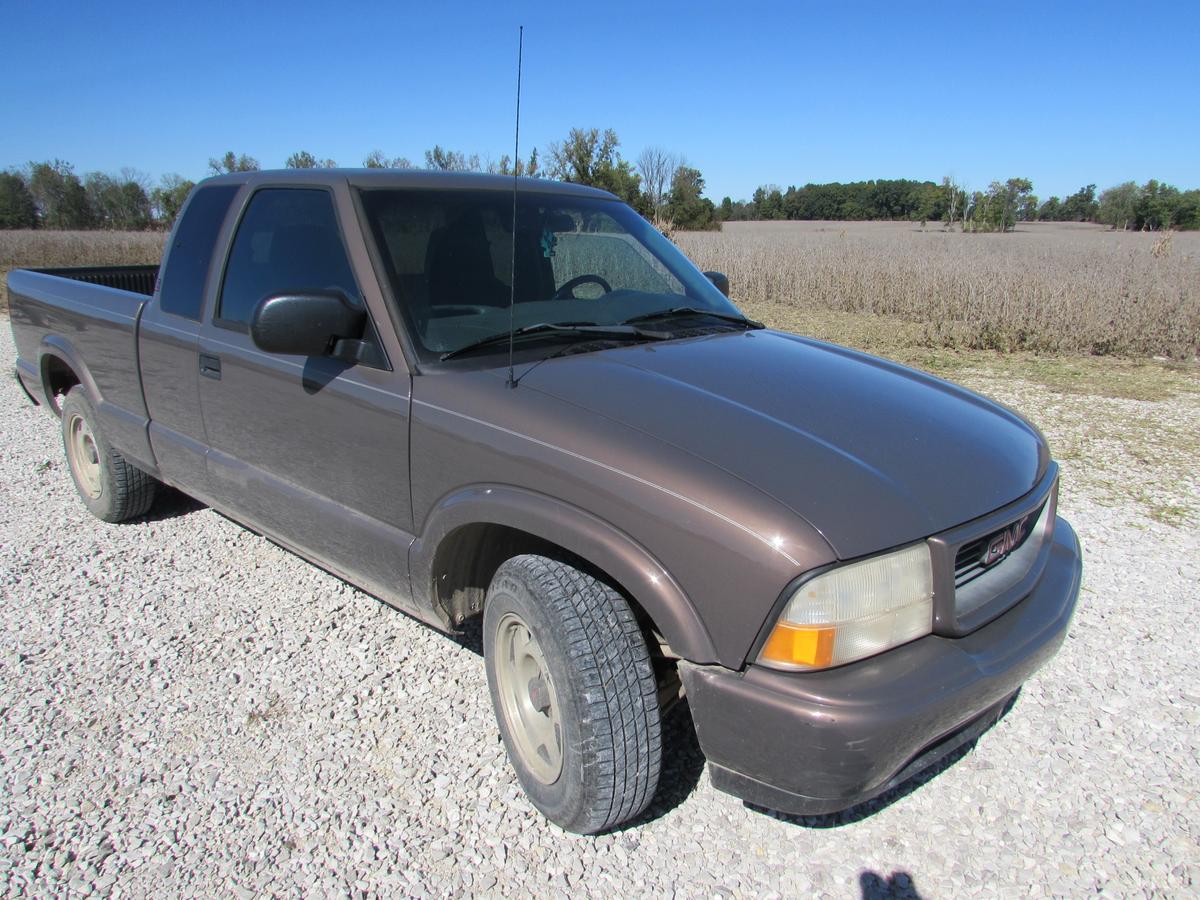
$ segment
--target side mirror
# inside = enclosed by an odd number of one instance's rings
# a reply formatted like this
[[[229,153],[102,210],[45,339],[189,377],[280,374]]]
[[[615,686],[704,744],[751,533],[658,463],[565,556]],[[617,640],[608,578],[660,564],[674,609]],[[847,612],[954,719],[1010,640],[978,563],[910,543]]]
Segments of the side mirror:
[[[704,274],[727,299],[730,295],[729,279],[722,273],[714,271],[705,271]]]
[[[324,293],[284,294],[265,297],[256,307],[250,323],[250,337],[259,349],[272,353],[311,356],[333,355],[344,356],[337,344],[361,343],[366,323],[365,311],[355,308],[341,292]]]

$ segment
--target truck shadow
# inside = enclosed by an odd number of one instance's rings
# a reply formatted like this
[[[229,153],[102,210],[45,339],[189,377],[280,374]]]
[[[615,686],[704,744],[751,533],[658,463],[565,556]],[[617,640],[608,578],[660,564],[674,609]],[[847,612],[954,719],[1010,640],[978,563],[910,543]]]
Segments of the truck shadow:
[[[205,504],[175,489],[165,485],[159,485],[158,492],[151,509],[144,515],[133,521],[141,523],[152,523],[181,517],[206,508]]]
[[[613,833],[634,830],[667,814],[682,804],[694,793],[702,778],[706,761],[698,741],[687,700],[683,699],[664,716],[662,724],[662,765],[657,791],[649,806],[637,818],[614,829]]]

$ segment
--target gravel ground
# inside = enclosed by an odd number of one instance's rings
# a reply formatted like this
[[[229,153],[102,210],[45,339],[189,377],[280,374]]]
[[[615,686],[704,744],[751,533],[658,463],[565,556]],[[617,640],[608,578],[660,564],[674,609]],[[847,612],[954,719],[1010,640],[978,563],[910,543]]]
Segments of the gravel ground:
[[[643,823],[596,839],[568,835],[545,823],[524,799],[507,764],[488,702],[483,665],[474,643],[442,637],[181,496],[162,501],[148,521],[110,527],[89,517],[70,486],[55,423],[0,379],[0,592],[0,882],[10,894],[107,893],[138,896],[214,894],[606,894],[907,896],[1195,893],[1200,883],[1200,690],[1196,619],[1200,550],[1194,512],[1199,493],[1194,464],[1157,451],[1130,456],[1110,423],[1161,423],[1194,435],[1200,431],[1200,395],[1156,403],[1062,396],[1026,383],[1008,384],[1006,399],[1044,423],[1055,446],[1069,446],[1061,505],[1086,547],[1085,580],[1078,614],[1062,652],[1032,679],[1007,717],[950,766],[851,816],[793,820],[758,811],[710,788],[683,706],[669,723],[670,753],[660,794]],[[1179,525],[1152,514],[1164,504],[1192,510]],[[1114,489],[1126,475],[1147,487],[1132,497]],[[0,371],[12,371],[12,344],[0,338]]]

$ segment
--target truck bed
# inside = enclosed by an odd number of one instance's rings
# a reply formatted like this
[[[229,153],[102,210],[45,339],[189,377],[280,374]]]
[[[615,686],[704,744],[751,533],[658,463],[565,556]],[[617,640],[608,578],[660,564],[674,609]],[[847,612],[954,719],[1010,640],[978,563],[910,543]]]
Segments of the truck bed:
[[[18,354],[17,373],[25,390],[40,402],[49,402],[57,412],[57,394],[69,387],[70,381],[62,376],[63,371],[75,372],[93,400],[110,443],[137,465],[152,470],[154,466],[145,431],[148,420],[137,365],[137,321],[154,288],[158,266],[133,266],[11,271],[7,281],[11,326]]]
[[[29,271],[103,286],[127,292],[149,296],[153,296],[159,266],[155,264],[138,266],[108,266],[34,269]]]

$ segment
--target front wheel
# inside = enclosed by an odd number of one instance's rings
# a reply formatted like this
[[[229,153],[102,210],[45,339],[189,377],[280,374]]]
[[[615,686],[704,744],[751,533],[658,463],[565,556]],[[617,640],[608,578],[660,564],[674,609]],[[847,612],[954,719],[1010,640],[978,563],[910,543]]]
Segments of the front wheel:
[[[61,418],[64,448],[75,487],[88,510],[103,521],[116,523],[145,514],[153,503],[158,483],[153,477],[132,465],[108,443],[100,429],[94,407],[81,386],[75,385],[68,393],[61,406]]]
[[[492,700],[509,758],[530,801],[549,819],[570,832],[593,833],[607,830],[640,814],[656,791],[661,762],[661,726],[655,678],[645,641],[630,606],[617,591],[573,567],[542,556],[526,555],[507,560],[498,570],[489,589],[484,610],[484,657]]]

